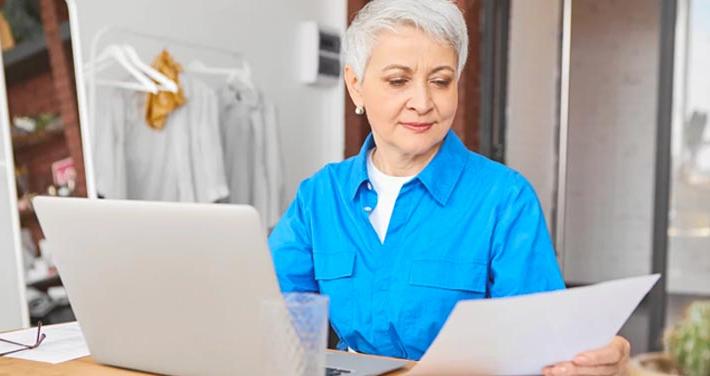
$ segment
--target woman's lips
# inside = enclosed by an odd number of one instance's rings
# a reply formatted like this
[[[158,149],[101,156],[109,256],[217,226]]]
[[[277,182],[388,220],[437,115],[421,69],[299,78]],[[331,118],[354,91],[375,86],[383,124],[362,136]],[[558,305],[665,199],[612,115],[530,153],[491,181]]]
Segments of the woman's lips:
[[[422,133],[427,131],[436,123],[430,122],[402,122],[401,124],[406,128],[411,130],[417,133]]]

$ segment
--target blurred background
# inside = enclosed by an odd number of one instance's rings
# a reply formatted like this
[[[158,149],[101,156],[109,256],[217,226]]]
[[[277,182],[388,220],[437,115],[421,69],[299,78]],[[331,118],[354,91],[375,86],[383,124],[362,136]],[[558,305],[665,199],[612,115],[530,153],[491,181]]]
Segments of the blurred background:
[[[57,323],[75,319],[29,201],[36,194],[68,196],[248,203],[258,207],[269,228],[292,198],[300,181],[323,165],[355,154],[369,131],[365,118],[356,116],[339,77],[340,38],[354,14],[367,0],[178,1],[174,0],[1,0],[0,31],[3,71],[0,90],[0,331],[25,326],[33,322]],[[707,124],[710,107],[710,16],[710,0],[458,0],[469,27],[471,53],[460,82],[460,101],[454,129],[469,148],[517,169],[533,183],[542,204],[568,286],[579,286],[611,279],[659,272],[664,276],[621,332],[631,340],[634,354],[660,349],[663,330],[678,320],[688,303],[710,297],[710,131]],[[162,50],[216,94],[220,113],[230,112],[246,132],[257,124],[265,124],[259,148],[265,150],[266,167],[249,171],[263,178],[268,196],[256,197],[252,181],[243,196],[219,194],[219,183],[196,179],[193,196],[140,197],[130,182],[118,189],[114,182],[116,163],[142,163],[129,155],[141,154],[141,149],[116,150],[115,116],[140,113],[122,93],[128,91],[146,95],[159,80],[144,82],[131,69],[160,61]],[[222,128],[217,134],[225,158],[240,147]],[[231,190],[230,170],[239,167],[202,162],[218,170]],[[224,87],[241,107],[223,101]],[[169,87],[158,85],[158,92],[171,92]],[[187,98],[192,110],[204,111]]]

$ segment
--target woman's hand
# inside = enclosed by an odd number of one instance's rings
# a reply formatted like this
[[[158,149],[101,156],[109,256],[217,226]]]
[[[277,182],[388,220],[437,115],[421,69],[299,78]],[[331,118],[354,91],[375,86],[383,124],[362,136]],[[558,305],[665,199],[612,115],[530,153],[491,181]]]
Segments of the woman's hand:
[[[548,366],[543,369],[543,375],[548,376],[587,375],[612,376],[626,376],[628,373],[628,365],[630,350],[630,345],[628,341],[622,337],[616,336],[608,345],[602,348],[578,354],[573,360],[559,363],[554,365]]]

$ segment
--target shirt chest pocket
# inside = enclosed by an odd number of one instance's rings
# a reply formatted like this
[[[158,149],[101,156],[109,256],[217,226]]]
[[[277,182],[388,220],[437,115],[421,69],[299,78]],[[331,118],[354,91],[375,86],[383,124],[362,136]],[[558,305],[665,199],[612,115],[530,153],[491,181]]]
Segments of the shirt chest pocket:
[[[460,262],[445,260],[415,260],[412,264],[409,279],[409,284],[413,286],[427,287],[446,290],[457,291],[463,294],[462,298],[467,298],[467,295],[471,295],[469,298],[485,295],[487,286],[487,264],[483,263],[469,262]]]
[[[355,252],[343,251],[339,252],[313,252],[314,266],[314,275],[316,280],[320,282],[352,277],[355,263]]]

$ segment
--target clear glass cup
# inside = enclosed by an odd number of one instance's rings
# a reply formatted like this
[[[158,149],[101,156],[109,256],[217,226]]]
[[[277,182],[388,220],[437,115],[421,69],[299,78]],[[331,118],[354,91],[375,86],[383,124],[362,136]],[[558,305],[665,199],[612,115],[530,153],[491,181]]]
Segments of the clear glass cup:
[[[281,298],[263,300],[261,307],[261,323],[262,327],[264,352],[266,356],[266,369],[269,375],[320,376],[325,375],[325,351],[327,347],[328,323],[328,306],[329,300],[327,296],[310,293],[285,293]]]

